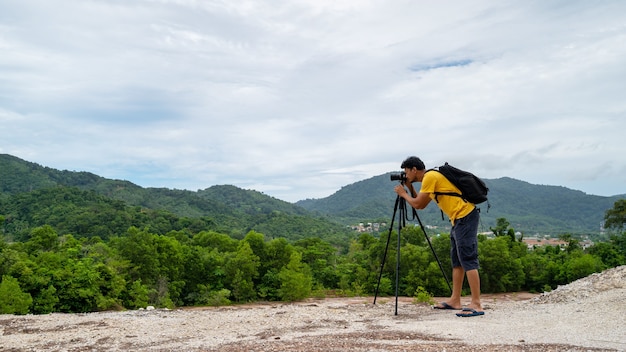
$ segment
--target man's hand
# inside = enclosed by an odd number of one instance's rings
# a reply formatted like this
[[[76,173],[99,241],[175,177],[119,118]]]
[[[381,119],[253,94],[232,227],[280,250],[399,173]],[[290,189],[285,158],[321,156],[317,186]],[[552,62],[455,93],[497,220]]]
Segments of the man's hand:
[[[418,209],[423,209],[427,206],[431,199],[428,193],[421,192],[415,195],[414,194],[410,195],[404,187],[405,185],[400,184],[395,186],[394,190],[398,195],[406,200],[413,208]],[[411,194],[415,192],[412,186],[409,186],[411,190]]]
[[[399,196],[404,197],[407,195],[407,191],[402,184],[399,184],[395,186],[394,190]]]

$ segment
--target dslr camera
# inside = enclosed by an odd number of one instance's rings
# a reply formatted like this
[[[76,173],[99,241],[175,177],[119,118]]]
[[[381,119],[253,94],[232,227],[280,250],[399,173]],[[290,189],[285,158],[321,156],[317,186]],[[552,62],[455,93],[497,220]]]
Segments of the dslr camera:
[[[390,180],[393,181],[399,181],[402,183],[404,183],[407,179],[406,174],[403,170],[402,172],[395,174],[391,174],[390,176]]]

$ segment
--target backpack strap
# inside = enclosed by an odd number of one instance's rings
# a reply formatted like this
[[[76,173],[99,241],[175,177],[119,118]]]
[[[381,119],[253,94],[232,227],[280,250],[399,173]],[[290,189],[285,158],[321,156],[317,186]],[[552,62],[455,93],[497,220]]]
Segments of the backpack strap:
[[[440,195],[455,196],[463,199],[463,201],[467,203],[468,202],[462,195],[462,194],[454,192],[434,192],[435,196],[435,200],[438,204],[438,196]]]
[[[442,195],[459,197],[459,198],[463,199],[463,201],[467,203],[468,202],[462,194],[455,192],[434,192],[435,196],[434,200],[438,203],[439,203],[438,198],[438,196]],[[445,177],[439,170],[433,168],[433,169],[426,170],[426,172],[433,171],[439,172],[441,174]],[[445,220],[443,211],[440,209],[442,220],[442,221]],[[452,183],[449,179],[448,181]]]

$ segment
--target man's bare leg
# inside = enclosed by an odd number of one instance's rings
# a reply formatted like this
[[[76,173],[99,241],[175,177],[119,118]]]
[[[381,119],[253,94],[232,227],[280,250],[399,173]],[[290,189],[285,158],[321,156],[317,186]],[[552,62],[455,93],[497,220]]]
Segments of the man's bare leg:
[[[450,298],[446,301],[444,303],[452,307],[460,310],[462,308],[461,303],[461,295],[463,283],[465,275],[465,270],[461,267],[454,267],[452,273],[452,294]],[[435,307],[442,307],[443,304],[441,304]]]
[[[473,269],[466,272],[465,273],[467,277],[471,292],[471,302],[469,308],[475,309],[477,311],[483,311],[480,298],[481,294],[480,287],[480,280],[479,273],[477,269]]]

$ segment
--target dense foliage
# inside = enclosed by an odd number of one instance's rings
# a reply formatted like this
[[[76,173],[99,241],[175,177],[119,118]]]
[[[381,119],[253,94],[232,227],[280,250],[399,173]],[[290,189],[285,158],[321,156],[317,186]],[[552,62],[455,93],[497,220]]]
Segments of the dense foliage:
[[[392,295],[395,278],[394,232],[386,263],[381,264],[388,236],[377,237],[366,233],[352,240],[346,253],[341,253],[331,244],[317,237],[304,238],[292,243],[283,238],[268,239],[261,233],[250,231],[241,240],[215,231],[203,231],[193,234],[185,230],[159,234],[133,226],[123,233],[104,240],[97,237],[77,238],[70,234],[59,235],[50,225],[32,229],[23,242],[0,242],[0,313],[15,313],[84,312],[115,309],[132,309],[153,305],[160,307],[200,305],[225,305],[233,302],[270,301],[291,301],[332,293],[338,295],[370,295],[374,293],[382,270],[379,295]],[[499,234],[494,231],[495,237],[479,236],[479,249],[483,292],[538,291],[547,290],[610,267],[626,264],[626,233],[613,236],[610,242],[600,243],[585,252],[572,237],[566,249],[548,246],[531,250],[504,231]],[[440,296],[449,295],[447,284],[419,227],[403,228],[401,235],[399,291],[401,295],[415,296],[419,291]],[[430,239],[446,273],[451,271],[448,255],[450,245],[448,235],[442,234]]]

